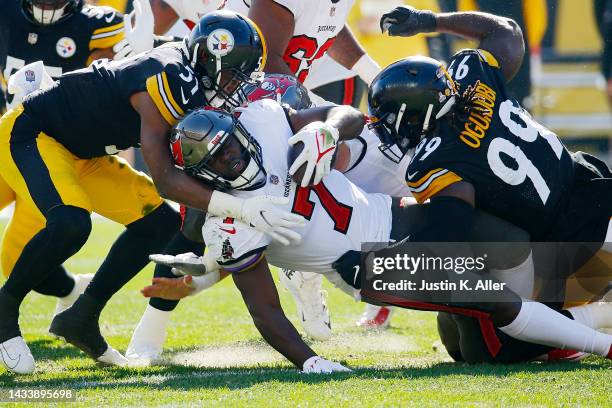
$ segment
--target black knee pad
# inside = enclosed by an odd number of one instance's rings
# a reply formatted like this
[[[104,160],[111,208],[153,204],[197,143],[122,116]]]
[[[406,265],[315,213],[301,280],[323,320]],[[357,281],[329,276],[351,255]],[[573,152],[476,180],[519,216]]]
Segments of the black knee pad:
[[[181,221],[179,213],[166,203],[164,203],[153,211],[142,218],[126,226],[129,231],[134,234],[145,237],[153,237],[156,239],[167,241],[179,230]]]
[[[47,221],[45,229],[48,236],[49,241],[55,248],[56,253],[62,257],[68,258],[77,252],[86,242],[91,232],[92,226],[90,214],[87,210],[78,207],[63,205],[49,210],[46,216]]]

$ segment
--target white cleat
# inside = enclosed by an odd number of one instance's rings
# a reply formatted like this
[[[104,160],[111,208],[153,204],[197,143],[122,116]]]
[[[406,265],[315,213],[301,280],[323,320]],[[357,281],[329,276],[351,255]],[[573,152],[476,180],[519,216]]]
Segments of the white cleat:
[[[95,359],[100,363],[107,365],[118,366],[123,367],[128,365],[128,359],[122,355],[116,350],[109,345],[107,349],[101,356]]]
[[[148,305],[132,336],[130,343],[126,352],[126,357],[130,360],[130,364],[141,366],[149,366],[160,362],[164,344],[167,336],[167,328],[170,318],[171,312],[162,311]]]
[[[367,304],[363,314],[357,322],[357,326],[359,326],[368,329],[375,329],[384,330],[389,326],[393,309],[389,307]]]
[[[75,281],[75,285],[71,292],[66,296],[58,299],[55,310],[54,316],[62,312],[70,307],[76,300],[85,290],[93,278],[95,274],[78,274],[73,276]]]
[[[296,304],[301,324],[307,336],[315,340],[325,341],[329,339],[332,333],[330,319],[330,315],[325,300],[326,292],[321,290],[322,282],[322,275],[309,272],[304,272],[282,269],[280,272],[280,280],[292,295]]]
[[[21,336],[17,336],[6,341],[0,344],[0,359],[4,367],[10,371],[19,374],[29,374],[34,372],[35,368],[35,362],[29,348]]]

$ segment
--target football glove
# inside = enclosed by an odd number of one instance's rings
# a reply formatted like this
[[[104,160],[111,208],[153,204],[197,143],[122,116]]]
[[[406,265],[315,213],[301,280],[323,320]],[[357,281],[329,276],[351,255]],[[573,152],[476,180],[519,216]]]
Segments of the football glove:
[[[219,217],[231,217],[237,219],[250,226],[271,236],[273,239],[286,246],[292,243],[299,243],[301,240],[301,235],[290,228],[303,227],[305,222],[304,218],[285,210],[280,206],[289,204],[289,198],[269,196],[265,195],[243,199],[224,193],[218,191],[214,191],[211,197],[208,207],[208,212]]]
[[[309,124],[304,127],[288,140],[290,145],[294,145],[299,142],[304,143],[304,148],[297,158],[293,162],[289,170],[290,175],[294,175],[303,164],[307,162],[307,167],[301,182],[301,187],[307,187],[314,173],[313,185],[317,185],[326,175],[330,173],[332,161],[339,137],[339,133],[337,129],[323,122],[318,121]]]
[[[346,367],[339,363],[327,360],[319,356],[313,356],[308,359],[304,362],[303,367],[302,373],[309,374],[311,373],[316,374],[328,374],[334,372],[351,372],[352,370]]]
[[[200,257],[191,252],[177,255],[153,254],[149,255],[150,260],[157,264],[170,267],[173,274],[177,276],[186,275],[200,276],[205,274],[209,271],[205,262],[204,257]],[[216,263],[208,265],[209,267],[217,264]]]
[[[410,6],[398,6],[390,12],[383,15],[380,21],[380,27],[382,32],[388,31],[390,36],[402,36],[407,37],[422,33],[435,32],[437,23],[435,13],[429,10],[419,10]]]
[[[10,76],[7,89],[10,94],[14,95],[13,99],[10,105],[11,108],[22,102],[27,95],[39,89],[46,89],[53,85],[54,81],[46,71],[42,61],[38,61],[26,65]]]
[[[149,0],[134,0],[133,2],[134,12],[124,16],[125,37],[134,53],[138,54],[139,53],[151,50],[154,46],[154,17]],[[135,27],[132,26],[132,16],[135,16]]]

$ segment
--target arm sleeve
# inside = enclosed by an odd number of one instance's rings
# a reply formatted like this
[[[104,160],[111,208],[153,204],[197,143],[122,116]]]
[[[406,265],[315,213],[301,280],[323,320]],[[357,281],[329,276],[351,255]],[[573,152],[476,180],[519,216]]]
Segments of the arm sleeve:
[[[170,126],[174,126],[185,114],[188,110],[203,106],[205,102],[203,93],[194,74],[187,66],[167,65],[163,71],[150,77],[146,81],[146,89],[161,114]]]
[[[88,11],[93,27],[91,38],[89,44],[89,50],[106,48],[110,48],[125,38],[123,14],[109,7],[92,7]]]

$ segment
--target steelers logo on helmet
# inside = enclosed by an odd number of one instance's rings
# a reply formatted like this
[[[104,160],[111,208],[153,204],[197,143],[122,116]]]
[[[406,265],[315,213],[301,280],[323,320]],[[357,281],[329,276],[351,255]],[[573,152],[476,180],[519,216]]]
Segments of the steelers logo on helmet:
[[[234,37],[232,33],[225,29],[217,29],[212,32],[209,36],[207,40],[207,47],[210,53],[218,58],[223,57],[229,54],[234,48],[235,42]]]
[[[63,58],[69,58],[73,56],[76,52],[76,45],[75,41],[71,38],[67,37],[60,38],[56,44],[56,50],[59,56]]]

